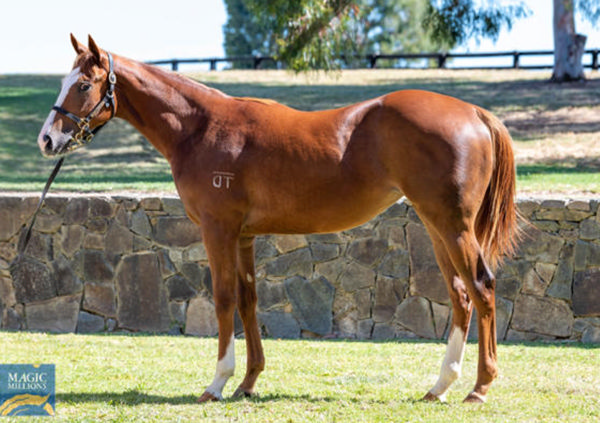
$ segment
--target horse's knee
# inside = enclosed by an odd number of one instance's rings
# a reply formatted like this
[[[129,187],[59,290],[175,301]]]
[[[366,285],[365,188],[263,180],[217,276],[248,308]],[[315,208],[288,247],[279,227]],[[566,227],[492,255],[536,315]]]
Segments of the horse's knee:
[[[235,296],[228,293],[223,293],[215,291],[213,297],[215,305],[215,311],[217,316],[233,314],[236,306],[236,300]]]

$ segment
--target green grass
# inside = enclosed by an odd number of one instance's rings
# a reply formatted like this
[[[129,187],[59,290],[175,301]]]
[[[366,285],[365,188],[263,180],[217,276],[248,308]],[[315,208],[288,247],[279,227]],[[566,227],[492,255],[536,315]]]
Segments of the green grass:
[[[597,422],[600,418],[600,375],[598,371],[599,347],[579,344],[499,344],[500,376],[494,384],[485,405],[467,405],[460,402],[473,386],[476,366],[476,345],[468,344],[462,378],[453,385],[446,404],[425,404],[418,400],[435,382],[445,349],[444,343],[407,341],[387,342],[314,341],[264,340],[267,366],[257,385],[261,397],[200,405],[195,401],[214,376],[217,345],[216,339],[135,335],[60,335],[0,332],[0,356],[5,363],[56,363],[57,395],[57,421],[109,421],[122,422],[165,421],[344,422]],[[236,374],[225,388],[224,395],[229,396],[241,380],[245,369],[245,345],[243,340],[236,340]]]
[[[534,119],[540,114],[545,116],[544,126],[535,124],[513,131],[517,150],[535,150],[538,143],[545,145],[559,143],[565,150],[586,148],[600,136],[597,111],[600,94],[600,79],[595,72],[585,84],[548,84],[546,73],[518,71],[360,70],[327,75],[294,75],[281,71],[238,71],[214,72],[191,75],[196,79],[232,95],[271,98],[302,110],[313,110],[338,107],[401,89],[425,89],[452,95],[485,107],[504,118],[525,115]],[[68,157],[52,191],[128,191],[175,192],[168,164],[128,123],[115,120],[90,145]],[[42,158],[36,144],[36,137],[60,89],[61,76],[0,75],[0,191],[40,191],[53,165],[52,161]],[[600,193],[600,149],[596,145],[588,154],[590,160],[572,165],[572,161],[556,160],[552,149],[544,156],[527,159],[518,173],[518,187],[521,192],[548,191],[559,193],[579,192]],[[589,122],[555,124],[556,112],[590,111]]]

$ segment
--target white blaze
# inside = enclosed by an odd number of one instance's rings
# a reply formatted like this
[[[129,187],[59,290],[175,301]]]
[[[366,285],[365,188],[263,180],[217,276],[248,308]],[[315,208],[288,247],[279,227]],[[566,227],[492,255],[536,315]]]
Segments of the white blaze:
[[[62,82],[62,86],[61,91],[59,95],[55,104],[61,108],[71,88],[79,79],[81,75],[80,68],[78,67],[73,69],[70,74],[65,77]],[[46,134],[49,132],[51,126],[54,122],[56,115],[56,111],[52,110],[48,116],[43,126],[41,133]]]

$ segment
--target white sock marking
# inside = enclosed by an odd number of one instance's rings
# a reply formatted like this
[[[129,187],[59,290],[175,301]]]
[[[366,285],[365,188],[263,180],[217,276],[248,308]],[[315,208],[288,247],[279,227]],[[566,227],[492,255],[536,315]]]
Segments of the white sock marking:
[[[443,361],[439,378],[436,384],[430,391],[430,393],[438,397],[441,401],[445,401],[445,393],[453,382],[460,377],[463,358],[466,341],[466,336],[460,328],[454,327],[451,331],[449,338],[445,357]]]
[[[233,376],[235,368],[234,336],[233,333],[226,350],[226,354],[222,359],[217,362],[216,373],[213,381],[206,391],[221,401],[222,397],[222,391],[226,383],[231,376]]]

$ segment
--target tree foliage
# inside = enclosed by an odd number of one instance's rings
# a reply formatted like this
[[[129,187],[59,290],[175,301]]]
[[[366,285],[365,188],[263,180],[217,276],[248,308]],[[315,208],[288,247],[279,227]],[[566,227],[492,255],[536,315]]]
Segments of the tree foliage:
[[[515,19],[526,17],[530,11],[522,3],[518,3],[501,6],[495,2],[490,3],[487,7],[477,6],[473,0],[429,0],[424,26],[429,29],[433,41],[439,43],[446,43],[452,46],[460,45],[472,38],[486,38],[497,39],[503,26],[510,30]]]
[[[245,0],[244,4],[259,26],[274,36],[277,58],[296,71],[311,69],[332,69],[341,66],[340,57],[344,55],[348,59],[356,55],[374,52],[388,53],[398,51],[410,52],[438,50],[448,50],[476,36],[496,38],[503,27],[510,27],[514,20],[527,14],[527,9],[522,2],[500,7],[499,0],[490,0],[485,7],[478,6],[477,0],[264,0]]]
[[[223,26],[224,38],[224,49],[227,57],[244,56],[250,55],[257,56],[270,56],[276,54],[277,50],[277,46],[274,33],[271,22],[266,17],[253,14],[248,8],[245,0],[225,0],[228,17],[227,23]],[[249,68],[253,66],[251,62],[234,62],[235,68]]]

